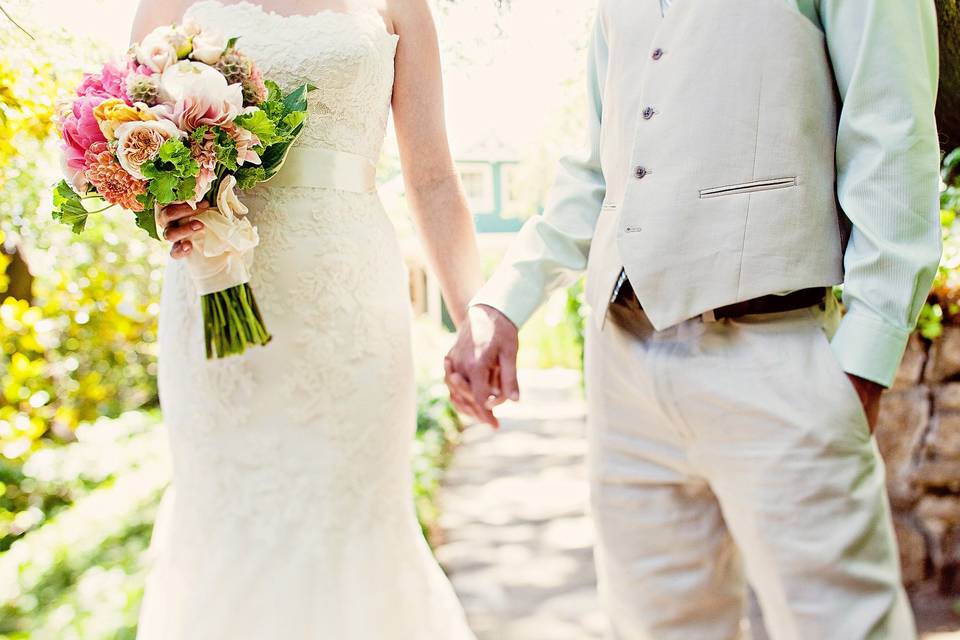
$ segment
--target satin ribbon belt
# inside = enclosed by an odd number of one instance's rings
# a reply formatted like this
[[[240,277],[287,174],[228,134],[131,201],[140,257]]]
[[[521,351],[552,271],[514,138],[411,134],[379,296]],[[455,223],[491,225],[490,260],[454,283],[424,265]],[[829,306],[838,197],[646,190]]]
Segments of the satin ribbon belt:
[[[268,183],[272,187],[295,187],[324,188],[357,193],[370,193],[376,190],[376,168],[374,163],[364,156],[320,147],[297,147],[290,150],[283,167]]]

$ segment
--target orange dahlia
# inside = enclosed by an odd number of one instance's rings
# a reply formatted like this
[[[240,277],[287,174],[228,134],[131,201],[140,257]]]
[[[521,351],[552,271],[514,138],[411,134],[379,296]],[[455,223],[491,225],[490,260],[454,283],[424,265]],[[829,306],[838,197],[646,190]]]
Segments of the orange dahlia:
[[[96,142],[86,152],[87,169],[86,174],[87,178],[101,196],[110,204],[117,205],[134,212],[142,211],[143,207],[136,197],[147,192],[147,185],[145,181],[139,180],[130,175],[119,163],[107,144],[103,142]]]

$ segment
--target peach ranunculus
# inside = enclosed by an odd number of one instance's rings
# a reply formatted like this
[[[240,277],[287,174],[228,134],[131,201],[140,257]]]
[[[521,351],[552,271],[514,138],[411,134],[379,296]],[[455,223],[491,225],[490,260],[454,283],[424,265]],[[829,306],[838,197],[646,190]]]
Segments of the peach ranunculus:
[[[86,159],[88,167],[86,171],[86,177],[104,200],[113,205],[118,205],[128,210],[136,212],[143,210],[143,205],[136,199],[140,195],[147,192],[147,183],[131,176],[117,161],[106,142],[96,142],[86,151]]]
[[[132,106],[119,99],[110,99],[104,101],[94,109],[94,114],[105,137],[109,140],[115,139],[117,129],[122,125],[129,122],[150,121],[159,119],[145,103],[138,103]]]
[[[164,70],[161,79],[161,96],[165,102],[171,102],[173,107],[164,106],[164,116],[173,121],[182,131],[191,132],[201,125],[220,126],[230,125],[235,118],[243,113],[243,91],[239,84],[229,85],[222,74],[206,64],[189,61],[182,61]]]
[[[251,164],[256,165],[261,164],[261,158],[253,149],[260,145],[260,139],[253,133],[241,127],[235,126],[228,129],[229,134],[236,144],[237,148],[237,165]]]
[[[157,121],[129,122],[121,125],[116,129],[117,143],[116,151],[119,164],[134,178],[142,180],[146,178],[140,169],[143,164],[155,158],[164,142],[170,139],[183,137],[183,135],[172,122],[165,120],[155,120]]]
[[[187,204],[194,206],[202,200],[207,194],[216,177],[215,171],[217,162],[215,138],[215,133],[208,129],[204,136],[199,139],[195,136],[191,139],[190,148],[193,159],[197,161],[200,171],[196,179],[196,185],[194,197]]]

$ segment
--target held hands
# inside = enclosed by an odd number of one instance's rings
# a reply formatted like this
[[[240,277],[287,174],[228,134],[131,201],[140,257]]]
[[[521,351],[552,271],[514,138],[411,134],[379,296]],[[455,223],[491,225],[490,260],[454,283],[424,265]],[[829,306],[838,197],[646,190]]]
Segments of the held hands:
[[[463,323],[457,341],[445,360],[446,380],[452,401],[457,410],[464,414],[497,428],[499,423],[492,409],[508,400],[519,401],[516,366],[518,347],[518,329],[508,318],[499,311],[485,304],[469,308],[467,320]]]
[[[163,238],[172,243],[171,256],[175,259],[185,258],[193,249],[191,240],[204,229],[203,223],[192,218],[210,207],[204,202],[199,204],[195,210],[185,204],[174,204],[163,208],[157,216],[157,226],[163,230]]]

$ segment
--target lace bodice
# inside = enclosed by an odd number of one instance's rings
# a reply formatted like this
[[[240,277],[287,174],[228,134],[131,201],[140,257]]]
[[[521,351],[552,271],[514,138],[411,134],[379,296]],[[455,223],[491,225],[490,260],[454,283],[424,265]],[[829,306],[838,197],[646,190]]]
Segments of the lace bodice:
[[[325,147],[366,156],[375,162],[379,157],[385,134],[394,79],[394,60],[398,36],[389,33],[380,15],[373,9],[355,13],[343,13],[328,10],[308,15],[283,15],[269,11],[252,2],[226,3],[217,0],[200,0],[188,9],[185,19],[228,37],[239,37],[238,47],[254,59],[267,79],[275,81],[286,91],[306,82],[319,88],[311,94],[309,114],[299,145]]]

